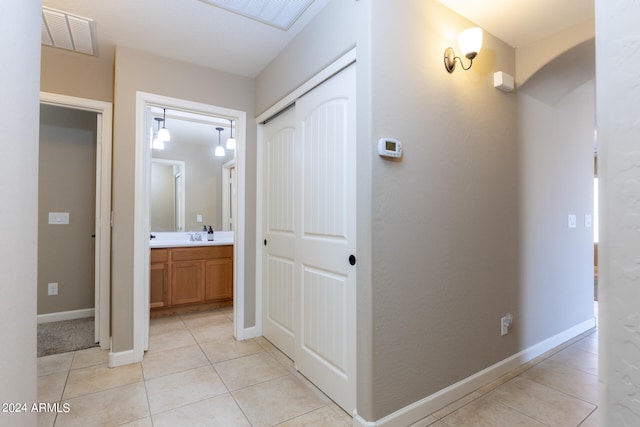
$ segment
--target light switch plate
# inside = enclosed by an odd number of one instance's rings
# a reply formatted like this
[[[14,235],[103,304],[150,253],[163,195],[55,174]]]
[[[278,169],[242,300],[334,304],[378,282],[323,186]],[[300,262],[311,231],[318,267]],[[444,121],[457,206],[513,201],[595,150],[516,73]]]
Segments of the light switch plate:
[[[197,219],[196,219],[198,223],[202,223],[203,219],[202,215],[201,214],[197,214]]]
[[[577,226],[577,216],[574,214],[569,214],[568,217],[568,228],[576,228]]]
[[[69,213],[67,212],[49,212],[48,221],[49,224],[61,225],[64,224],[69,224]]]
[[[592,220],[592,215],[588,214],[585,214],[584,220],[584,224],[585,228],[592,228],[593,221]]]
[[[54,283],[48,283],[48,295],[51,296],[58,295],[58,283],[56,282],[52,282]]]

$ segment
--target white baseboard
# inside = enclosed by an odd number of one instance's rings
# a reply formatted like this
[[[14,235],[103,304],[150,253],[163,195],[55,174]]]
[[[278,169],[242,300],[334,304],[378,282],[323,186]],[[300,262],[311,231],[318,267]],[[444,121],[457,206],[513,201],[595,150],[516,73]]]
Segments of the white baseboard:
[[[245,328],[238,331],[238,336],[235,338],[239,341],[245,340],[247,339],[256,338],[262,335],[257,327],[258,326],[252,326],[254,327]]]
[[[111,368],[122,366],[134,363],[140,362],[141,361],[136,359],[134,350],[126,350],[128,351],[116,352],[109,352],[108,366]]]
[[[84,309],[68,311],[52,313],[37,315],[37,323],[44,323],[60,321],[77,319],[95,316],[95,312],[94,308],[87,308],[89,309]]]
[[[377,421],[366,421],[356,413],[352,425],[363,427],[388,427],[412,425],[451,403],[461,398],[535,358],[596,326],[596,319],[592,318],[528,348],[481,371],[452,385],[403,408]]]

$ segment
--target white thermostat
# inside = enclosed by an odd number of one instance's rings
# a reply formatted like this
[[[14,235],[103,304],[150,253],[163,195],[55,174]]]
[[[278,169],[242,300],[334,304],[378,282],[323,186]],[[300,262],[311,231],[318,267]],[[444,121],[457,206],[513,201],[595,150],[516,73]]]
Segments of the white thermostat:
[[[402,155],[402,145],[400,141],[392,138],[380,138],[378,141],[378,153],[380,156],[394,158],[400,158]]]

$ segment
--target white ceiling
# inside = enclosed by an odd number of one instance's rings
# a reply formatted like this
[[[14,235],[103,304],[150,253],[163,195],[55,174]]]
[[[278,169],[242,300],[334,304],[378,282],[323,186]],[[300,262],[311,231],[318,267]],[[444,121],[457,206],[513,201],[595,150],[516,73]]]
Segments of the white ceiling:
[[[112,60],[115,45],[127,46],[143,51],[248,77],[255,77],[299,32],[330,0],[314,0],[310,5],[287,31],[272,26],[198,0],[42,0],[44,6],[67,12],[94,20],[98,54],[103,60]]]
[[[594,17],[594,0],[447,0],[438,0],[438,1],[515,48],[521,47],[586,21]]]
[[[120,45],[248,77],[254,77],[262,71],[318,12],[322,10],[331,0],[314,0],[287,32],[283,30],[207,3],[206,0],[42,0],[45,6],[89,18],[95,20],[95,32],[99,57],[105,60],[112,60],[115,45]],[[514,47],[519,47],[587,20],[595,14],[592,0],[437,0]],[[226,0],[221,3],[240,4],[249,0]],[[265,0],[250,0],[260,4]]]

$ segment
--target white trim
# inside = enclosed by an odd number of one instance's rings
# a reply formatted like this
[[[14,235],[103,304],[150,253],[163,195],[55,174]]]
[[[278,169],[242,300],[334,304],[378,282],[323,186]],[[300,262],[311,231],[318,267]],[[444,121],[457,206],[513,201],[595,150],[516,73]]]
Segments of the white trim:
[[[255,327],[260,337],[263,335],[263,321],[262,317],[263,313],[262,305],[263,305],[262,297],[263,291],[263,259],[263,240],[265,236],[263,226],[263,200],[262,193],[263,168],[263,140],[264,124],[258,124],[257,129],[257,154],[256,177],[256,252],[255,256],[256,262],[256,302]]]
[[[60,312],[37,315],[37,324],[61,321],[78,319],[90,317],[94,317],[96,311],[92,308],[76,310]]]
[[[134,246],[133,333],[134,337],[132,363],[141,361],[148,346],[149,304],[149,263],[150,259],[149,240],[148,178],[151,155],[148,140],[145,136],[145,124],[146,108],[150,105],[224,118],[233,119],[236,123],[236,165],[238,198],[237,196],[237,218],[234,236],[234,334],[238,338],[244,335],[244,316],[245,222],[246,125],[246,112],[232,109],[149,93],[136,91],[136,102],[135,181],[134,188],[135,196],[134,215]]]
[[[295,102],[299,98],[329,78],[356,61],[356,48],[354,47],[327,67],[315,75],[265,111],[256,118],[256,123],[259,124],[264,122],[276,114],[280,112]]]
[[[435,393],[409,405],[377,421],[371,422],[365,420],[356,414],[353,420],[353,425],[365,427],[383,426],[387,427],[396,426],[407,426],[415,423],[453,402],[461,398],[535,358],[596,326],[596,319],[592,318],[532,346],[479,372]]]
[[[237,214],[237,204],[233,205],[234,198],[233,191],[229,190],[230,183],[235,189],[235,201],[237,202],[237,176],[234,181],[233,176],[230,176],[230,170],[235,169],[236,165],[235,158],[222,165],[222,187],[221,191],[222,197],[222,231],[231,231],[235,229],[233,225],[235,221],[235,218],[229,218],[233,215]]]
[[[136,360],[135,353],[134,349],[121,352],[110,352],[108,358],[108,367],[113,368],[115,367],[127,365],[138,362],[140,360]]]
[[[103,350],[110,349],[110,286],[111,260],[110,256],[111,248],[111,201],[112,155],[112,122],[113,108],[112,103],[45,92],[40,92],[40,102],[44,104],[93,112],[98,113],[96,127],[97,139],[96,162],[96,186],[95,263],[95,338]]]
[[[257,327],[259,326],[252,326],[254,327],[249,327],[241,330],[239,331],[239,335],[236,337],[238,341],[255,338],[262,336],[262,331]]]

